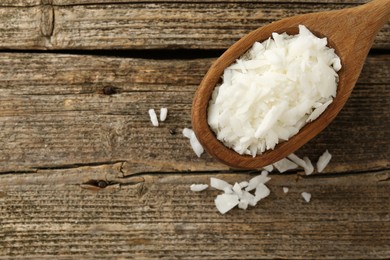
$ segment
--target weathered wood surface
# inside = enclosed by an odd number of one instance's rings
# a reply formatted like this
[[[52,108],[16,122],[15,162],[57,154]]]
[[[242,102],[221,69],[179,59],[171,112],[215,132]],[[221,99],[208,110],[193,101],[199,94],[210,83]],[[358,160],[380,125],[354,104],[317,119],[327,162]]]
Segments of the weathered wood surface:
[[[320,2],[316,4],[309,4],[301,1],[280,3],[272,2],[245,2],[241,3],[225,2],[160,2],[156,3],[148,2],[103,3],[99,4],[74,4],[81,1],[54,1],[53,4],[35,5],[24,7],[0,7],[0,16],[2,20],[0,27],[0,49],[86,49],[161,49],[165,48],[204,49],[224,49],[228,47],[244,35],[263,25],[288,16],[318,11],[333,10],[354,6],[362,1],[352,1]],[[373,48],[389,49],[390,27],[388,23],[379,33]]]
[[[172,2],[176,1],[159,0],[100,0],[3,0],[0,2],[0,6],[13,7],[17,7],[21,6],[28,7],[42,5],[64,6],[71,5],[85,5],[108,4],[120,4],[143,3],[163,3]],[[251,0],[237,0],[233,1],[219,0],[201,0],[197,1],[191,0],[181,0],[176,2],[187,3],[216,3],[220,2],[223,3],[230,2],[239,3],[254,2]],[[368,2],[367,0],[354,0],[350,1],[346,0],[317,0],[316,3],[343,4],[348,4],[352,5],[361,4]],[[311,4],[314,2],[311,0],[285,0],[281,1],[277,0],[268,0],[262,2],[269,3],[304,3]]]
[[[29,54],[3,53],[0,62],[0,137],[3,143],[0,149],[0,172],[25,171],[33,171],[40,168],[63,167],[70,165],[95,164],[107,162],[127,161],[134,164],[134,171],[213,170],[227,169],[205,154],[200,160],[193,154],[187,139],[181,135],[182,128],[191,126],[190,112],[193,95],[199,82],[213,59],[177,60],[154,60],[59,54]],[[335,122],[313,141],[305,146],[301,152],[315,161],[326,148],[335,156],[327,172],[337,172],[379,169],[390,166],[389,110],[390,90],[388,86],[390,82],[390,67],[389,56],[383,55],[369,58],[351,98]],[[169,118],[157,128],[151,125],[147,109],[153,108],[158,109],[165,106],[169,108]],[[108,87],[114,88],[117,93],[113,95],[104,95],[104,89]],[[169,130],[174,128],[178,131],[176,135],[171,135]]]
[[[389,171],[348,176],[297,178],[293,175],[274,175],[269,184],[272,194],[256,206],[245,211],[235,209],[224,216],[216,212],[213,200],[218,192],[211,189],[201,193],[193,193],[188,189],[192,182],[209,183],[209,173],[194,175],[186,174],[144,175],[134,178],[119,177],[127,173],[120,170],[120,164],[95,167],[86,167],[64,170],[43,170],[38,173],[15,176],[7,175],[0,176],[0,221],[1,225],[0,256],[53,257],[57,259],[104,258],[115,258],[214,259],[268,259],[272,258],[339,259],[362,259],[387,258],[390,254],[390,206],[388,202],[390,186]],[[100,189],[79,184],[89,178],[112,181],[116,183]],[[248,174],[216,175],[231,182],[250,179]],[[311,203],[304,202],[300,194],[303,190],[312,194]],[[285,186],[291,189],[285,195],[282,190]]]
[[[0,258],[19,259],[105,259],[112,258],[221,259],[298,258],[321,259],[390,259],[390,113],[390,25],[386,25],[380,33],[351,98],[336,120],[320,135],[297,152],[314,160],[327,148],[334,156],[324,175],[304,176],[301,170],[273,176],[270,182],[271,195],[257,206],[247,211],[235,209],[226,215],[218,214],[213,201],[218,192],[210,189],[202,193],[193,193],[188,189],[191,183],[208,183],[210,176],[221,177],[231,182],[248,180],[254,173],[232,171],[205,154],[198,159],[181,133],[182,127],[189,127],[192,96],[204,74],[219,52],[244,34],[263,24],[288,15],[348,7],[367,1],[320,0],[278,1],[220,0],[184,1],[94,0],[2,0],[0,6],[0,162]],[[169,107],[168,119],[157,128],[151,126],[147,111],[151,107],[158,109],[163,106]],[[312,193],[312,201],[306,204],[300,196],[302,190]],[[291,188],[288,194],[281,192],[284,186]],[[79,54],[60,53],[71,49]],[[47,49],[52,53],[33,52]],[[178,134],[169,134],[174,128]]]

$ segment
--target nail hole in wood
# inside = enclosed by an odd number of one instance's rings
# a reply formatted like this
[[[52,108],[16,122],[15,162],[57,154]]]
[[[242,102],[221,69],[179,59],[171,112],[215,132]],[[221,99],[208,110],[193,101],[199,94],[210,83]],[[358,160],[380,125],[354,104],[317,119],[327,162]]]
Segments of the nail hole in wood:
[[[177,132],[176,128],[171,128],[169,131],[170,134],[172,135],[176,135],[177,133]]]
[[[103,180],[90,180],[83,184],[88,185],[94,186],[100,188],[105,188],[110,184],[107,181]]]
[[[117,89],[115,87],[109,86],[105,86],[103,89],[103,94],[108,95],[113,95],[117,93]]]

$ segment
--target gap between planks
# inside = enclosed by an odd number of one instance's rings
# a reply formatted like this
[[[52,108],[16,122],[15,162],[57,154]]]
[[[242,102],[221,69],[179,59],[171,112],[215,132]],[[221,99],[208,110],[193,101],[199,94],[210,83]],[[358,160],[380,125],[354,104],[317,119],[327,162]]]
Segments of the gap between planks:
[[[225,179],[241,181],[260,174],[262,170],[237,170],[229,169],[213,171],[180,171],[136,172],[132,167],[130,162],[123,162],[114,162],[98,163],[87,165],[73,165],[58,166],[52,169],[36,169],[30,172],[22,172],[18,173],[12,172],[6,172],[0,173],[0,190],[6,190],[11,187],[20,186],[20,187],[32,185],[79,185],[83,188],[95,190],[99,190],[117,188],[121,186],[133,185],[161,178],[165,180],[180,183],[185,179],[199,182],[208,183],[207,177],[220,176]],[[339,178],[345,180],[349,177],[360,179],[366,178],[371,179],[374,177],[378,182],[383,181],[388,181],[390,178],[390,168],[387,169],[384,168],[375,170],[360,170],[344,172],[328,172],[325,174],[317,173],[307,176],[304,173],[303,169],[297,169],[282,173],[272,172],[270,176],[277,179],[282,178],[294,178],[296,182],[306,179],[311,179],[314,181],[322,182],[326,179],[334,179]],[[98,182],[100,181],[105,182],[103,187]]]

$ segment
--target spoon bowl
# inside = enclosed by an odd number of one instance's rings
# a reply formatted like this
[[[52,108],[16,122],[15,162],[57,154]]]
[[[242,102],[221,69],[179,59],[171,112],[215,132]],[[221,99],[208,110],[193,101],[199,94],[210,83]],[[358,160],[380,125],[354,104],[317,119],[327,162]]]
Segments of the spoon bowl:
[[[322,131],[336,117],[347,101],[354,87],[376,35],[380,29],[390,19],[390,0],[375,0],[366,4],[352,8],[334,11],[306,14],[283,19],[260,28],[246,35],[224,52],[212,65],[198,88],[193,101],[192,112],[192,123],[193,129],[199,141],[208,153],[223,163],[235,168],[250,169],[257,169],[271,164],[284,158],[298,149]],[[341,60],[342,68],[338,73],[339,79],[336,96],[328,107],[317,119],[301,128],[299,132],[287,141],[279,143],[275,148],[254,157],[247,155],[241,155],[226,146],[216,138],[207,121],[207,109],[214,89],[220,80],[225,68],[232,64],[235,60],[241,56],[256,42],[262,42],[269,38],[273,32],[281,33],[286,32],[291,35],[298,34],[298,25],[304,25],[314,34],[318,37],[327,37],[329,47],[333,48]]]

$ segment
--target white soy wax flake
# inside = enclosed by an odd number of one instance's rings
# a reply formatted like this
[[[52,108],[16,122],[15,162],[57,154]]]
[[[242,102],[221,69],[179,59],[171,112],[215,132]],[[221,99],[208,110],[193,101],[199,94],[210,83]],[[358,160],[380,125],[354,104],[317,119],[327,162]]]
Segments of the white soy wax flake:
[[[159,126],[159,125],[156,113],[154,109],[149,109],[148,111],[150,118],[151,121],[153,126],[157,126],[155,127]]]
[[[249,184],[249,182],[245,181],[243,181],[239,183],[240,187],[243,188],[247,187]]]
[[[204,149],[197,139],[195,134],[193,130],[186,128],[184,128],[182,132],[184,136],[190,139],[190,144],[193,150],[199,158],[204,151]]]
[[[271,178],[267,176],[269,174],[264,174],[268,172],[264,171],[262,172],[266,172],[265,173],[252,178],[253,179],[250,179],[248,186],[244,189],[247,191],[251,191],[255,189],[260,183],[264,184],[270,180]]]
[[[311,162],[309,158],[307,157],[303,157],[303,159],[305,162],[307,166],[308,167],[304,168],[306,176],[307,175],[309,175],[313,173],[314,169],[314,167]]]
[[[191,136],[193,132],[194,131],[188,128],[184,128],[182,132],[184,134],[182,135],[188,138],[191,138]]]
[[[316,108],[315,109],[306,120],[306,122],[310,122],[313,121],[319,117],[333,101],[334,100],[330,100],[320,106]]]
[[[332,157],[332,155],[326,150],[319,158],[317,164],[317,170],[319,173],[323,171],[329,163]]]
[[[221,194],[220,196],[219,194],[215,200],[215,204],[218,210],[221,214],[224,214],[239,204],[239,199],[237,195],[235,194]]]
[[[281,173],[282,173],[289,170],[294,169],[298,167],[298,165],[285,158],[273,164],[277,170]]]
[[[202,156],[201,155],[204,151],[204,149],[196,137],[194,133],[193,132],[190,139],[190,143],[193,150],[198,157]]]
[[[255,196],[250,193],[249,192],[244,190],[240,199],[243,200],[247,201],[250,206],[256,206],[257,202]]]
[[[274,168],[272,164],[264,167],[263,168],[263,169],[269,172],[272,172]]]
[[[225,191],[225,189],[232,189],[233,187],[234,186],[225,181],[217,178],[211,177],[210,180],[210,186],[216,189],[223,191]]]
[[[309,203],[311,199],[311,194],[307,192],[302,192],[301,195],[307,203]]]
[[[236,182],[232,189],[234,193],[238,195],[240,198],[242,195],[242,189],[240,185],[238,185],[240,184]]]
[[[258,183],[260,184],[256,187],[255,194],[255,198],[257,201],[255,202],[257,202],[262,199],[270,195],[270,191],[268,187],[262,183]]]
[[[208,188],[208,185],[206,184],[192,184],[190,187],[191,191],[198,192],[202,191]]]
[[[225,194],[234,194],[235,193],[233,189],[229,187],[225,187],[223,190]]]
[[[314,168],[311,162],[308,157],[304,157],[303,159],[299,158],[298,156],[293,153],[286,157],[296,164],[304,169],[306,175],[310,175],[313,172]]]
[[[162,121],[162,122],[166,120],[168,112],[168,109],[165,107],[164,107],[160,109],[160,121]]]
[[[298,157],[298,156],[293,153],[287,156],[287,158],[291,160],[293,162],[299,166],[301,166],[303,168],[307,167],[307,166],[306,162],[302,159]]]
[[[246,210],[249,204],[250,203],[246,200],[242,199],[240,199],[238,206],[240,209]]]

